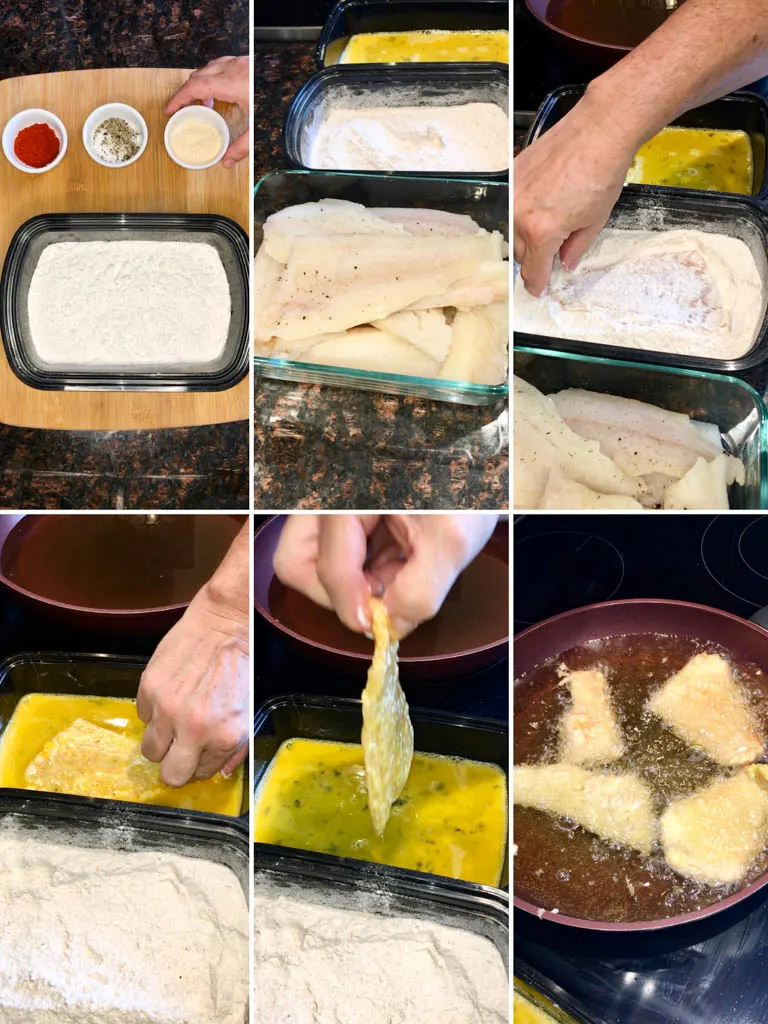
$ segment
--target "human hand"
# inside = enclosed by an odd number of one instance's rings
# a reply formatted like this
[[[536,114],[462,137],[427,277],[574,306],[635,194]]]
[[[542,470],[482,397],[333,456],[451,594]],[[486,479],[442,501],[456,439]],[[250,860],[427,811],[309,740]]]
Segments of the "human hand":
[[[475,558],[490,537],[496,523],[497,516],[458,513],[449,515],[425,514],[355,515],[292,515],[284,526],[274,559],[274,572],[283,583],[301,592],[320,605],[334,610],[344,624],[355,632],[370,632],[371,626],[369,603],[371,596],[382,596],[396,635],[403,638],[419,624],[435,616],[460,572]]]
[[[188,80],[169,101],[165,109],[166,114],[171,115],[183,107],[201,100],[204,106],[212,107],[215,100],[235,104],[248,116],[250,111],[250,71],[249,58],[228,56],[215,59],[202,68],[193,72]],[[250,133],[246,129],[229,147],[223,157],[224,166],[231,167],[248,155],[250,147]]]
[[[514,254],[527,290],[537,297],[546,290],[557,253],[566,269],[574,269],[607,221],[624,184],[627,171],[641,141],[599,108],[589,90],[572,110],[514,160]]]
[[[242,529],[216,573],[195,596],[180,621],[162,639],[142,676],[136,703],[138,716],[146,724],[141,751],[150,761],[162,762],[161,777],[167,785],[180,786],[189,781],[209,778],[219,772],[230,775],[247,755],[250,730],[249,707],[249,578],[250,546],[247,526]]]

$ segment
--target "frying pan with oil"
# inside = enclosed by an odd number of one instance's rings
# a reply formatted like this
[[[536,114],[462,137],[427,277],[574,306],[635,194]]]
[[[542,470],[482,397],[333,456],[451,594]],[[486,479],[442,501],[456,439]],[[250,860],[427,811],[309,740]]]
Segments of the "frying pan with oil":
[[[657,814],[670,799],[686,795],[724,772],[703,754],[688,747],[643,708],[649,695],[700,650],[715,651],[729,658],[764,734],[768,736],[768,652],[768,632],[757,625],[710,607],[668,600],[626,600],[588,606],[559,615],[519,633],[514,646],[515,681],[515,764],[557,760],[557,732],[567,697],[559,683],[558,666],[564,662],[572,669],[605,668],[628,753],[612,768],[638,772],[651,787]],[[768,883],[768,850],[761,856],[741,885],[711,887],[681,877],[667,867],[658,848],[650,858],[605,842],[578,827],[530,808],[515,807],[515,904],[521,911],[578,928],[620,932],[665,928],[705,918],[743,900]]]

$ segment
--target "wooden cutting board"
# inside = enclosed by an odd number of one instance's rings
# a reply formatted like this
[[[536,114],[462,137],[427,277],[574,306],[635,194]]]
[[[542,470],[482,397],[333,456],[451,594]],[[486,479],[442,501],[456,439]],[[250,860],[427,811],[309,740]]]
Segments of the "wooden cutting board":
[[[130,212],[213,213],[230,217],[249,231],[249,160],[244,160],[232,170],[219,165],[206,171],[187,171],[177,166],[168,156],[162,140],[166,123],[164,105],[189,76],[189,71],[174,69],[113,69],[52,73],[0,81],[0,131],[11,116],[28,107],[48,108],[62,119],[68,132],[68,150],[60,165],[51,171],[34,176],[15,169],[0,152],[0,262],[4,261],[12,236],[22,223],[39,214],[70,212]],[[80,430],[152,429],[216,423],[249,418],[249,379],[226,391],[207,393],[134,393],[42,391],[28,387],[15,377],[6,359],[4,350],[0,350],[0,422],[23,427]],[[130,167],[114,169],[100,167],[89,157],[82,144],[82,128],[87,115],[101,104],[114,101],[126,102],[141,112],[148,126],[149,138],[145,153]],[[232,105],[216,105],[229,124],[233,139],[247,126],[247,117]]]

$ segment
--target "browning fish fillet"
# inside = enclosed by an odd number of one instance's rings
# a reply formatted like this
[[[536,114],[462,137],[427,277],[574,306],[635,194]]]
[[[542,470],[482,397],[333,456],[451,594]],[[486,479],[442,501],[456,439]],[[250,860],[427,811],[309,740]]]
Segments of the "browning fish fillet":
[[[612,762],[622,757],[625,749],[618,724],[611,703],[607,680],[603,672],[599,670],[570,671],[564,664],[560,669],[562,683],[569,688],[572,704],[563,717],[560,728],[560,754],[564,762],[588,767]]]
[[[651,792],[638,776],[631,774],[597,773],[588,771],[578,766],[560,763],[544,765],[518,765],[514,767],[513,780],[514,804],[534,808],[573,821],[602,838],[634,849],[646,856],[650,855],[656,836],[656,821],[653,813]]]
[[[757,759],[763,753],[763,743],[743,695],[726,660],[718,654],[701,653],[695,656],[657,691],[648,703],[649,709],[658,716],[686,743],[701,750],[717,763],[723,765],[746,765]]]
[[[740,882],[744,877],[755,859],[768,843],[768,768],[761,765],[741,769],[730,778],[718,780],[690,796],[672,802],[661,816],[661,834],[665,857],[671,868],[684,876],[712,884]]]

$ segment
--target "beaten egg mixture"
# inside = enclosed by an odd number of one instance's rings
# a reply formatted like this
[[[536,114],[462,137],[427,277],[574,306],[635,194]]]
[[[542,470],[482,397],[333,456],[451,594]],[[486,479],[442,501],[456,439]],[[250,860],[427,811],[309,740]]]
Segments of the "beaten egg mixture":
[[[407,783],[394,805],[383,835],[380,839],[373,831],[366,790],[362,746],[321,740],[293,739],[282,743],[256,795],[254,841],[366,860],[491,885],[500,883],[506,849],[507,815],[506,776],[497,765],[415,752]]]
[[[20,700],[0,741],[0,786],[114,799],[237,816],[241,810],[243,787],[243,772],[241,767],[227,780],[220,774],[209,780],[192,782],[178,788],[169,787],[160,780],[160,766],[143,758],[140,747],[145,725],[138,718],[134,700],[125,699],[51,694],[29,694]]]
[[[463,61],[480,62],[487,61],[509,63],[509,37],[507,30],[425,30],[414,31],[362,33],[352,36],[341,55],[338,63],[456,62]]]
[[[715,130],[669,126],[665,128],[642,146],[636,155],[627,175],[627,182],[651,185],[662,185],[751,195],[753,190],[753,156],[750,138],[744,131]]]

